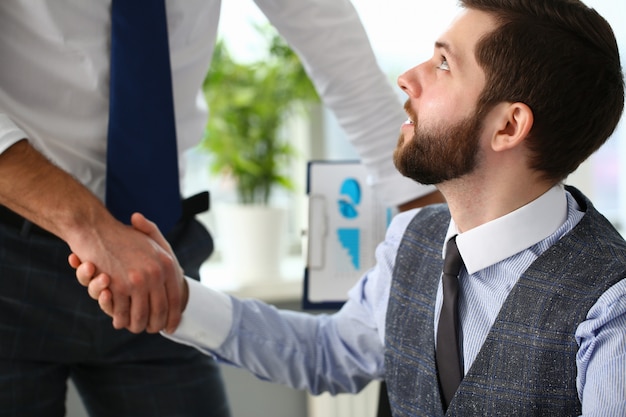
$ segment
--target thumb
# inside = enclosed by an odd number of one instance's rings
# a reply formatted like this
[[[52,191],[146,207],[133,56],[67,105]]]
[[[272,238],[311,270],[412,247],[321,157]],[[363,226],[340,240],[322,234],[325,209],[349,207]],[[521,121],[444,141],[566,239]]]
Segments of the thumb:
[[[170,245],[167,241],[163,236],[155,223],[147,219],[143,214],[139,213],[134,213],[131,217],[131,223],[134,228],[139,231],[147,235],[157,243],[161,247],[169,252],[172,252]]]

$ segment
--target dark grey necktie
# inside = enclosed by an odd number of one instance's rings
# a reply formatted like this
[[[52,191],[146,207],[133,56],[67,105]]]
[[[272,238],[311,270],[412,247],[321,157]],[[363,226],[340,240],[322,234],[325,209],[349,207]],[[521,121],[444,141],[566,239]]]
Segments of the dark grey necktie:
[[[443,304],[438,324],[437,339],[436,360],[444,409],[447,409],[463,377],[463,371],[461,367],[461,354],[459,346],[458,294],[459,290],[458,275],[463,264],[456,242],[456,236],[448,241],[445,255],[443,271]]]

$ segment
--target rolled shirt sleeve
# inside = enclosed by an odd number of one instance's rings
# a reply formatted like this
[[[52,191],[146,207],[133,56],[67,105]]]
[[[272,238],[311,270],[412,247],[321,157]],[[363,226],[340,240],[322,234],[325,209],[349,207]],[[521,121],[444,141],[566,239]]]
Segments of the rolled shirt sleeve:
[[[27,137],[26,133],[22,130],[5,114],[0,113],[0,154],[17,142]]]

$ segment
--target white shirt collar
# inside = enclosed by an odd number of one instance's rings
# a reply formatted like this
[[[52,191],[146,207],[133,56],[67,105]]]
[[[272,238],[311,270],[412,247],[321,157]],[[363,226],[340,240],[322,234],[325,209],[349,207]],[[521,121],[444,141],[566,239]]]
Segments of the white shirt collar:
[[[471,274],[497,263],[537,243],[551,235],[567,220],[567,199],[563,184],[558,184],[533,201],[510,213],[463,233],[459,234],[455,222],[451,220],[446,237],[445,243],[453,236],[458,234],[456,241],[468,273]]]

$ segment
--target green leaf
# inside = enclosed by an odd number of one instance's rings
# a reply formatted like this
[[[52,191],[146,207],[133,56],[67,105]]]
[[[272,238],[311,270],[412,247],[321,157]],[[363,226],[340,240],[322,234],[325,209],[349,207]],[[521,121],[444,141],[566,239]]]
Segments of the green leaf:
[[[215,174],[226,173],[236,180],[239,200],[245,204],[267,204],[273,189],[278,187],[288,190],[293,190],[293,184],[284,172],[291,157],[295,155],[294,149],[279,133],[283,121],[290,112],[301,110],[303,102],[318,102],[319,98],[298,57],[271,27],[258,27],[259,32],[266,38],[268,46],[268,56],[264,59],[246,64],[234,62],[222,39],[216,45],[212,63],[203,84],[203,91],[211,113],[199,148],[211,154],[210,171]]]

